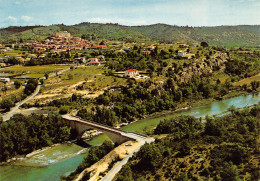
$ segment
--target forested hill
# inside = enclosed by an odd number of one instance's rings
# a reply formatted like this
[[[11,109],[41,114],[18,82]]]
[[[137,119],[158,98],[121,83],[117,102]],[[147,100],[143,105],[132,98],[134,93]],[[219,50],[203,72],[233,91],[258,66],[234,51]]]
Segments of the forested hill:
[[[260,38],[260,26],[258,25],[223,26],[211,27],[191,27],[175,26],[163,24],[159,24],[140,26],[124,26],[116,24],[81,23],[79,24],[70,26],[62,25],[41,26],[19,27],[12,27],[0,29],[0,41],[4,43],[6,42],[10,43],[13,41],[21,40],[26,41],[41,40],[52,35],[57,31],[69,31],[72,35],[77,36],[85,35],[88,37],[93,37],[97,39],[101,39],[125,41],[135,41],[139,42],[152,41],[156,41],[168,43],[179,41],[189,43],[194,43],[203,41],[207,41],[212,45],[216,45],[220,46],[223,45],[228,47],[237,46],[258,46]]]

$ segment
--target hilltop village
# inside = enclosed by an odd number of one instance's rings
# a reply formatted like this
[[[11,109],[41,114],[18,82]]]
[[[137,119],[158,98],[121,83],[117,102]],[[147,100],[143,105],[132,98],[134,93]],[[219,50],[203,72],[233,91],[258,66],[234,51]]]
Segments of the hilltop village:
[[[44,41],[40,42],[24,43],[20,43],[9,45],[5,45],[0,44],[1,60],[1,67],[8,66],[7,60],[11,58],[15,58],[18,64],[24,64],[28,63],[31,59],[36,59],[40,62],[45,58],[50,57],[50,55],[54,54],[66,59],[60,63],[85,63],[88,61],[96,61],[104,59],[106,57],[101,54],[109,50],[114,50],[114,53],[121,54],[125,54],[132,48],[136,45],[141,45],[141,54],[145,56],[149,56],[153,50],[159,46],[163,49],[168,47],[173,48],[173,44],[165,45],[167,44],[160,44],[156,43],[152,44],[140,43],[142,44],[133,43],[111,42],[105,42],[103,41],[99,42],[83,39],[79,37],[72,37],[69,32],[65,31],[59,31],[61,32],[56,32],[54,36],[48,38]],[[177,46],[180,50],[175,51],[175,57],[179,57],[185,59],[191,59],[195,58],[195,54],[189,52],[189,45],[184,43],[176,42]],[[94,57],[90,57],[90,55],[85,56],[88,49],[90,52],[95,50],[98,51],[101,55]],[[24,52],[21,54],[18,53],[14,56],[8,56],[8,52],[15,50],[19,50]],[[195,47],[199,47],[199,44],[194,44]]]

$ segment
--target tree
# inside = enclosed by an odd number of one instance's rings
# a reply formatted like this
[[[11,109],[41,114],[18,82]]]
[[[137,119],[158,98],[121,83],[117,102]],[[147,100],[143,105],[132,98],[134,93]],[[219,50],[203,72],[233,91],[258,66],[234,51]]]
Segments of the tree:
[[[142,159],[140,160],[139,164],[142,169],[147,168],[154,170],[155,169],[157,165],[159,165],[162,158],[162,154],[160,148],[153,144],[145,144],[140,150],[137,154],[138,157]]]
[[[127,164],[123,166],[122,170],[116,179],[116,181],[134,181],[132,174],[133,175],[132,171],[128,164]]]
[[[21,85],[21,82],[17,80],[15,80],[14,83],[16,89],[19,89]]]
[[[45,79],[48,79],[48,74],[46,72],[44,75]]]
[[[175,95],[175,101],[180,101],[181,103],[182,99],[182,91],[178,90]]]
[[[28,95],[32,94],[35,90],[38,84],[38,80],[34,79],[29,79],[25,87],[24,92],[27,96]]]
[[[251,82],[252,91],[253,90],[255,90],[255,92],[260,85],[260,81],[257,81],[255,80]]]
[[[181,142],[181,146],[179,152],[180,150],[180,155],[184,156],[190,154],[191,146],[191,145],[188,140],[184,140]]]
[[[72,74],[68,74],[68,78],[69,80],[73,80],[73,75]]]
[[[9,111],[11,107],[15,106],[14,105],[14,102],[9,98],[5,98],[1,101],[1,105],[0,103],[2,109],[5,109]]]
[[[40,79],[41,86],[42,85],[44,84],[44,80],[42,79]]]
[[[228,108],[228,112],[229,110],[233,115],[236,110],[235,106],[233,105],[232,105]]]
[[[209,46],[207,42],[203,41],[202,43],[201,41],[201,46],[204,47],[204,48]]]
[[[239,175],[238,170],[236,165],[232,165],[234,164],[231,162],[224,162],[222,170],[220,175],[222,180],[231,181],[236,181]]]
[[[1,89],[4,95],[5,93],[6,95],[7,88],[5,85],[4,87],[1,88],[3,89]]]
[[[100,45],[105,45],[105,43],[103,39],[99,44]]]
[[[70,107],[68,106],[61,106],[60,109],[59,113],[62,114],[67,114],[69,111]]]

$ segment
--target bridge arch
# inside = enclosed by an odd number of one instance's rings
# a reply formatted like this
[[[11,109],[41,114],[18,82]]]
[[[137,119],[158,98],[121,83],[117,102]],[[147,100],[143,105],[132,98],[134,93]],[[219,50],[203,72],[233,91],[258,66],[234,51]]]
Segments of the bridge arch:
[[[70,123],[71,128],[76,130],[78,136],[76,137],[79,138],[80,138],[87,129],[95,129],[102,132],[108,136],[114,143],[121,144],[127,141],[135,141],[135,139],[126,135],[123,131],[110,127],[96,123],[82,120],[82,119],[76,117],[66,116],[67,115],[63,116],[63,118],[71,122]]]

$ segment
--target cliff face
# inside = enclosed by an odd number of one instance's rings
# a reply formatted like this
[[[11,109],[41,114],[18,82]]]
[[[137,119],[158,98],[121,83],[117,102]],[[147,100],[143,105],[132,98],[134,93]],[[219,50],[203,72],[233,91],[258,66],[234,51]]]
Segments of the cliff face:
[[[229,55],[228,57],[227,53],[218,52],[215,54],[209,59],[204,58],[201,62],[196,63],[196,62],[191,66],[187,68],[183,69],[183,71],[176,75],[175,80],[177,82],[188,82],[192,77],[194,75],[208,74],[213,72],[214,70],[223,68],[224,63],[229,59]]]

